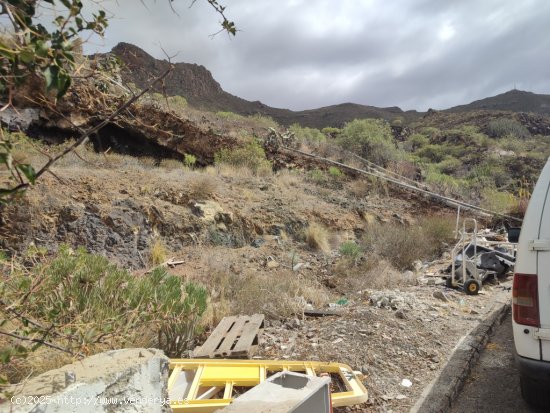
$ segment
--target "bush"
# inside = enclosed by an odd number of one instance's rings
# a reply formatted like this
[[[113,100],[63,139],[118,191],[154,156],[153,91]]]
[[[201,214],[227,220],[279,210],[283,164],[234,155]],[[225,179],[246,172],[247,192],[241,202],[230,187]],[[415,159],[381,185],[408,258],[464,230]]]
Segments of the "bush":
[[[320,308],[329,302],[329,298],[322,285],[315,281],[302,277],[293,271],[279,271],[275,274],[267,276],[255,274],[246,275],[232,280],[231,285],[231,301],[234,313],[243,314],[263,313],[270,318],[286,318],[300,316],[306,308],[308,304],[312,304],[315,308]]]
[[[330,166],[328,170],[329,175],[334,178],[340,178],[344,176],[344,173],[338,168],[334,166]]]
[[[197,161],[197,159],[194,155],[190,154],[185,154],[184,157],[183,163],[186,167],[190,168],[194,167]]]
[[[151,245],[150,250],[150,265],[157,266],[165,262],[167,258],[167,252],[166,248],[164,244],[160,238],[155,238]]]
[[[403,156],[395,144],[391,129],[387,122],[377,119],[363,119],[349,122],[344,127],[338,138],[338,143],[344,148],[350,150],[379,165],[386,166],[391,160],[395,160]]]
[[[83,248],[73,251],[64,245],[53,260],[44,258],[31,270],[15,269],[0,281],[0,289],[4,303],[0,306],[0,312],[4,316],[11,314],[11,319],[20,321],[18,325],[10,324],[10,331],[22,336],[37,337],[76,352],[84,348],[90,353],[107,345],[112,348],[130,345],[159,347],[172,357],[181,357],[183,351],[191,345],[199,320],[206,309],[207,291],[200,285],[184,282],[181,278],[168,274],[164,268],[157,268],[147,275],[137,276],[111,263],[104,257],[87,253]],[[34,324],[28,324],[27,319],[35,320]],[[12,311],[20,315],[14,319]],[[5,325],[0,328],[9,328]]]
[[[302,127],[296,123],[289,127],[289,131],[293,133],[296,138],[299,142],[304,142],[310,144],[317,144],[322,143],[326,141],[326,136],[322,132],[317,129],[306,127]]]
[[[326,182],[326,176],[324,172],[320,169],[316,168],[309,171],[308,171],[307,175],[307,179],[311,181],[316,184],[322,184]]]
[[[361,249],[358,244],[352,241],[347,241],[343,243],[342,243],[340,247],[339,251],[341,255],[350,259],[354,261],[356,261],[359,256],[361,253]]]
[[[512,136],[521,139],[525,139],[530,137],[531,135],[527,128],[520,123],[512,119],[506,118],[501,118],[490,121],[487,126],[487,132],[489,136],[496,138],[500,138],[508,136]]]
[[[231,149],[223,149],[215,155],[215,163],[219,165],[223,163],[239,167],[246,167],[255,173],[263,172],[263,171],[272,169],[271,162],[266,157],[264,150],[257,141],[253,141],[244,146]]]
[[[243,120],[244,118],[243,116],[232,112],[222,111],[216,112],[216,116],[224,120],[233,121]]]
[[[423,218],[417,225],[406,226],[398,224],[376,224],[369,226],[363,238],[364,245],[371,253],[383,258],[400,270],[409,269],[414,261],[432,259],[441,253],[442,243],[447,242],[452,238],[454,227],[453,220],[448,217]]]
[[[191,197],[197,200],[204,200],[209,198],[217,191],[218,185],[216,178],[212,176],[205,173],[196,173],[194,174],[189,174],[185,181],[189,191]]]
[[[493,188],[487,187],[489,188],[483,188],[482,193],[482,201],[481,206],[486,209],[500,213],[506,214],[514,212],[518,209],[519,201],[512,193],[499,191]]]
[[[414,152],[424,147],[429,144],[429,138],[426,136],[422,134],[417,133],[410,136],[405,143],[405,148],[410,151]]]
[[[311,223],[305,230],[305,238],[306,242],[311,248],[315,250],[319,250],[323,252],[328,252],[330,248],[328,240],[328,230],[319,224],[315,223]]]

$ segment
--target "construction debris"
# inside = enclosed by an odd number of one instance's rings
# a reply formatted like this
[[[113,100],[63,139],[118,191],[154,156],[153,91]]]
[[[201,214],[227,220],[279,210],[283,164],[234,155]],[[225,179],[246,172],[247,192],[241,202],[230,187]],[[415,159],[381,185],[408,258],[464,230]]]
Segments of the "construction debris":
[[[256,314],[252,316],[237,316],[225,317],[219,324],[204,344],[193,351],[193,358],[250,358],[256,353],[259,339],[264,327],[264,314]]]
[[[359,377],[360,373],[355,372],[346,364],[310,361],[229,360],[185,359],[172,359],[170,365],[172,371],[168,383],[168,390],[171,408],[175,412],[192,412],[211,413],[227,406],[236,398],[279,372],[297,372],[314,378],[327,376],[331,379],[332,407],[350,406],[368,401],[368,393]],[[315,410],[315,412],[323,413],[323,410]]]
[[[331,381],[330,377],[313,377],[299,373],[284,371],[275,374],[234,400],[232,404],[219,411],[219,413],[332,413],[330,394],[330,387]]]

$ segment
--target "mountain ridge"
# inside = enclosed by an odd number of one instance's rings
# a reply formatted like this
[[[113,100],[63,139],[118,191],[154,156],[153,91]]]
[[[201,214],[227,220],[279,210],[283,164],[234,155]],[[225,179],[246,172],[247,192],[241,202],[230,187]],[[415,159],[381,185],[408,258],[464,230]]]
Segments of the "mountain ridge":
[[[259,114],[271,117],[279,123],[286,126],[295,123],[310,127],[320,128],[328,126],[341,127],[347,122],[359,118],[379,118],[391,121],[398,119],[408,122],[417,120],[433,111],[419,112],[415,110],[404,111],[396,106],[383,108],[349,102],[300,111],[271,107],[259,101],[249,101],[224,91],[222,87],[214,78],[209,70],[201,65],[189,63],[175,63],[173,73],[165,79],[163,86],[157,90],[170,96],[177,95],[184,96],[193,107],[210,111],[230,111],[244,116]],[[514,89],[505,93],[438,111],[444,112],[495,111],[530,112],[546,115],[550,114],[550,95],[538,94]],[[137,46],[127,43],[121,42],[112,49],[111,53],[117,56],[124,64],[122,75],[124,81],[133,83],[142,88],[146,87],[152,79],[167,69],[170,64],[167,60],[156,59]]]

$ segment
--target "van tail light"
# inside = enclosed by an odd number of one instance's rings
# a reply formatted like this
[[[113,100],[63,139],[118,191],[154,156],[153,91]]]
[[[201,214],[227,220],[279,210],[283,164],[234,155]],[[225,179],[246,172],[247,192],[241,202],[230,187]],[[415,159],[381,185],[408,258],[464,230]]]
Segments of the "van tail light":
[[[519,324],[540,327],[540,323],[538,299],[538,279],[537,275],[529,274],[521,274],[517,273],[514,275],[513,288],[513,313],[514,321]]]

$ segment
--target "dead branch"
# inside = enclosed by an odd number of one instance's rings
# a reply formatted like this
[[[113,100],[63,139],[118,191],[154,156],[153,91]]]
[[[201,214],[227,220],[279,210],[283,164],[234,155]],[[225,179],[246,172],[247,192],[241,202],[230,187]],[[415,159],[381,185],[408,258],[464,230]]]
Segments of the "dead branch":
[[[0,330],[0,334],[24,341],[28,341],[41,344],[54,349],[73,355],[78,355],[82,357],[85,355],[79,353],[75,353],[67,349],[46,341],[43,339],[39,339],[26,337],[11,333]]]

